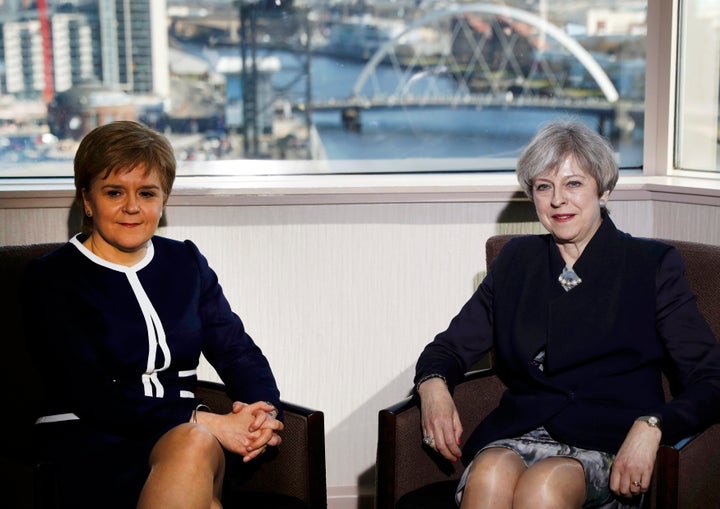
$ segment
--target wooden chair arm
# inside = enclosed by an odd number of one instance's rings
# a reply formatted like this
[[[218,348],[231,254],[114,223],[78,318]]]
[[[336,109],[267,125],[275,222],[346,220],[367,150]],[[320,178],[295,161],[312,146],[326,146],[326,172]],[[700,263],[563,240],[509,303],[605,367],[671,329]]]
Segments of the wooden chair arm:
[[[701,509],[718,506],[720,499],[720,453],[720,424],[716,424],[679,446],[661,446],[658,452],[651,490],[649,508],[666,508]]]
[[[456,479],[460,477],[464,468],[461,462],[451,463],[423,445],[420,412],[417,399],[411,396],[379,411],[378,449],[376,467],[376,509],[394,509],[398,499],[408,492],[432,483]],[[469,372],[456,387],[453,397],[465,430],[472,430],[498,403],[504,387],[491,369]]]

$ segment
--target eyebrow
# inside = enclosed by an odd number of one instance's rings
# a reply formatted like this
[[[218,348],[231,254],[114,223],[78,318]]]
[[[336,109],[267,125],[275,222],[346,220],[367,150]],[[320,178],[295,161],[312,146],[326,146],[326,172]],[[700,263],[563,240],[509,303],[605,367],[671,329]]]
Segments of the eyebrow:
[[[561,179],[578,178],[588,178],[589,176],[582,173],[575,173],[561,177]],[[539,174],[534,180],[535,182],[541,180],[545,181],[549,181],[553,179],[549,178],[540,176]]]
[[[158,190],[162,189],[160,185],[152,184],[147,184],[139,186],[140,189],[158,189]],[[126,186],[119,184],[106,183],[101,186],[103,188],[125,188]]]

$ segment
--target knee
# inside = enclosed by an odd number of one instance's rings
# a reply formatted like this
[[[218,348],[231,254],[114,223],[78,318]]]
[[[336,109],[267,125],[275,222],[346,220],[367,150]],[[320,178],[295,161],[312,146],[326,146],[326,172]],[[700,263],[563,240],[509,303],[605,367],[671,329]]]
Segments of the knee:
[[[472,462],[467,473],[466,483],[463,489],[461,507],[483,508],[488,507],[510,507],[517,480],[526,467],[521,458],[512,451],[506,449],[494,448],[481,452]]]
[[[545,460],[528,469],[519,479],[513,496],[513,507],[518,508],[539,509],[546,508],[550,509],[573,508],[581,507],[585,498],[585,483],[583,470],[579,463],[572,460],[555,459],[553,460]]]
[[[520,484],[514,493],[513,500],[513,508],[522,509],[578,509],[582,507],[584,498],[577,498],[569,494],[543,487],[536,490],[525,490]]]
[[[505,488],[514,485],[517,479],[526,468],[523,462],[517,454],[510,450],[497,448],[498,449],[489,449],[478,455],[473,461],[469,467],[467,484],[492,486],[500,484]]]
[[[187,464],[201,464],[208,461],[216,469],[218,464],[224,464],[224,453],[221,446],[214,435],[203,427],[187,423],[175,427],[164,434],[158,441],[152,451],[150,457],[151,465],[164,461],[183,462]]]
[[[198,455],[203,457],[208,456],[222,455],[222,448],[216,437],[204,427],[193,425],[182,425],[183,436],[181,449],[184,454],[194,455]]]
[[[521,478],[516,487],[513,497],[513,508],[524,509],[557,509],[566,507],[558,492],[546,484],[542,483],[537,483],[536,480],[530,481]]]
[[[469,483],[477,484],[483,482],[488,482],[493,478],[500,475],[501,465],[495,458],[483,457],[480,455],[472,462],[468,468],[467,481]]]

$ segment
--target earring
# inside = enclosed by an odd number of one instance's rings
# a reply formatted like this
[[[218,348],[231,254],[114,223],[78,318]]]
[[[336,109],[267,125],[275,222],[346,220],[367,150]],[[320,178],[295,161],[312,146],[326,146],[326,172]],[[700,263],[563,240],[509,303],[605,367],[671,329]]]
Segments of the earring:
[[[599,204],[601,208],[605,208],[606,206],[606,200],[602,199],[599,202]]]
[[[88,209],[86,209],[85,212],[88,217],[92,217],[92,211]]]

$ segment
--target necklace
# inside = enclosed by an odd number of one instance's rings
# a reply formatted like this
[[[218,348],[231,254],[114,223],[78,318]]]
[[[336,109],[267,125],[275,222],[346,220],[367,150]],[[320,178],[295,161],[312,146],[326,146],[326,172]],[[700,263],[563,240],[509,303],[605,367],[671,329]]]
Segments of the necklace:
[[[582,279],[576,274],[572,268],[566,265],[563,270],[561,274],[559,275],[558,280],[564,289],[568,291],[574,288],[581,283],[582,283]]]

